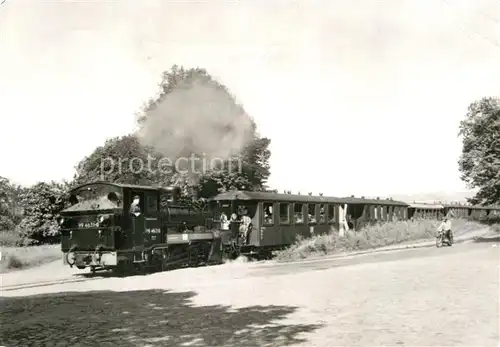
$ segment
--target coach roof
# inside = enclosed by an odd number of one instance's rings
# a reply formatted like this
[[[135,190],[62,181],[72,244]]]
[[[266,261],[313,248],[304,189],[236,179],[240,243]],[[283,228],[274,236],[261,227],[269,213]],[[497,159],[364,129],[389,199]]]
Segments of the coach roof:
[[[291,194],[283,194],[271,192],[251,191],[245,191],[235,190],[222,193],[208,200],[215,201],[235,200],[248,201],[252,200],[263,201],[283,201],[290,202],[313,203],[353,204],[365,204],[382,205],[403,206],[407,206],[405,202],[390,200],[357,198],[351,197],[345,198],[307,195]]]
[[[480,205],[475,205],[457,204],[443,204],[443,206],[447,208],[461,209],[465,209],[484,210],[500,210],[500,206],[490,205],[486,206]]]

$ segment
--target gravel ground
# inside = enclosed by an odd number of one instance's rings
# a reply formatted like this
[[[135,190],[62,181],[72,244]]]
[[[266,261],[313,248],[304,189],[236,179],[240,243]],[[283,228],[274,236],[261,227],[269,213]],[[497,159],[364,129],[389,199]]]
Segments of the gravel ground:
[[[491,243],[477,244],[472,243],[439,249],[429,248],[312,261],[303,263],[261,264],[236,262],[220,266],[181,270],[126,278],[105,278],[91,281],[4,292],[2,300],[2,346],[262,346],[499,346],[499,278],[500,248]]]

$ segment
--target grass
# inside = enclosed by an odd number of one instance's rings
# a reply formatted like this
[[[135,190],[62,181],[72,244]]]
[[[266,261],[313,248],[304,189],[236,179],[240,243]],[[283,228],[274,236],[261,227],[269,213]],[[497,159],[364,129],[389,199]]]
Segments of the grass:
[[[1,231],[0,234],[0,246],[4,247],[5,246],[9,246],[11,247],[20,245],[22,243],[22,239],[20,238],[19,234],[14,231]]]
[[[1,254],[0,261],[0,273],[4,273],[17,270],[25,269],[45,264],[57,260],[61,259],[61,245],[54,245],[26,246],[18,246],[23,244],[23,242],[15,232],[6,232],[0,232],[0,250]]]
[[[433,240],[436,234],[436,230],[440,222],[431,220],[419,220],[417,221],[404,221],[392,222],[368,226],[357,232],[350,231],[345,233],[345,236],[339,236],[338,232],[331,233],[324,235],[318,235],[311,238],[300,238],[292,245],[286,249],[276,253],[276,260],[281,261],[292,261],[317,256],[334,254],[346,252],[372,249],[412,241]],[[454,234],[456,236],[487,228],[484,224],[476,222],[458,219],[452,221]]]
[[[40,246],[16,247],[2,247],[1,250],[0,269],[0,273],[5,273],[11,271],[24,269],[42,265],[62,258],[60,245],[42,245]]]
[[[496,224],[492,226],[492,230],[496,232],[496,233],[500,233],[500,224]]]

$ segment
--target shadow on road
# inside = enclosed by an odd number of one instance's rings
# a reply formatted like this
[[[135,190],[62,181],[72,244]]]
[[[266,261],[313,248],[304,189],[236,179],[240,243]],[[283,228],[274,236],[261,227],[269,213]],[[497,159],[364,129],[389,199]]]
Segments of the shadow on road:
[[[7,346],[104,346],[180,346],[184,344],[192,346],[285,346],[305,341],[297,334],[311,332],[321,327],[320,325],[284,325],[276,322],[295,311],[296,307],[280,306],[255,306],[231,311],[229,306],[208,306],[198,307],[190,305],[190,299],[197,294],[193,292],[174,293],[157,290],[114,292],[110,291],[72,292],[26,297],[2,298],[3,313],[0,319],[2,330],[0,345]]]

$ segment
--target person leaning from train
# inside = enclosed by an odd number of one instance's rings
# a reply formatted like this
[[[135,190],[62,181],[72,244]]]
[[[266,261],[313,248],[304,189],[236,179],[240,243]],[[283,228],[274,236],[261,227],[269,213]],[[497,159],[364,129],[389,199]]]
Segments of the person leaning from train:
[[[140,208],[140,199],[138,195],[135,195],[132,202],[130,206],[129,212],[130,214],[134,214],[135,216],[139,216],[141,213],[142,212]]]
[[[220,218],[221,226],[221,230],[229,230],[230,223],[226,214],[224,213],[226,212],[222,212]]]

